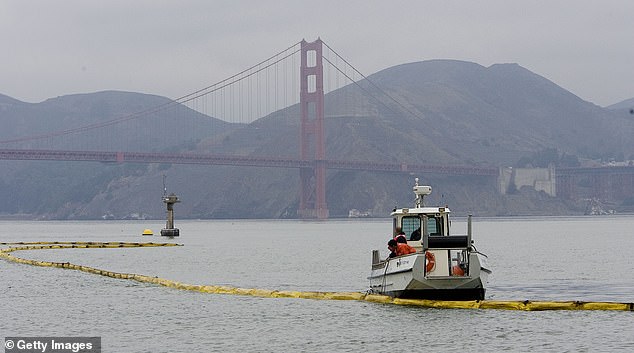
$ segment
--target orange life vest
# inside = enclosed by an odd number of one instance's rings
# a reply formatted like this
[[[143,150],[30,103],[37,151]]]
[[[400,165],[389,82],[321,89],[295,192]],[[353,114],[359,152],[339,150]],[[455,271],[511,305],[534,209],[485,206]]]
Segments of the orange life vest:
[[[415,253],[416,251],[416,249],[412,247],[407,244],[403,243],[398,243],[395,252],[397,257],[398,256],[405,255]]]

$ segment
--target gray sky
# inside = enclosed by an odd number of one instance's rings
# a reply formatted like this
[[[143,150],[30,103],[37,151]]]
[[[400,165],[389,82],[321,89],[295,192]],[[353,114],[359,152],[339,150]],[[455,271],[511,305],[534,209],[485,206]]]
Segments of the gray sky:
[[[634,1],[630,0],[545,0],[523,1],[501,0],[369,1],[316,0],[312,2],[296,0],[233,1],[85,0],[60,1],[2,0],[0,6],[0,93],[28,102],[39,102],[55,96],[113,89],[155,94],[175,98],[217,82],[243,70],[305,38],[309,42],[319,37],[366,75],[403,63],[433,59],[455,59],[471,61],[484,65],[513,62],[549,79],[584,99],[603,106],[634,97]]]

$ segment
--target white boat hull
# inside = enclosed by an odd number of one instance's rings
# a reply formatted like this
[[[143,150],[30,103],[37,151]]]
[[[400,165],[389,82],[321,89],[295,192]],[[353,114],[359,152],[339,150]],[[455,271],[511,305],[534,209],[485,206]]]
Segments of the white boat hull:
[[[370,292],[387,295],[394,297],[405,298],[447,300],[483,300],[485,295],[485,287],[490,271],[486,267],[486,260],[477,253],[470,253],[468,272],[463,275],[452,275],[449,263],[440,256],[432,271],[425,271],[425,253],[419,253],[402,256],[383,261],[373,266],[370,277]],[[437,254],[442,255],[443,250],[439,250]]]

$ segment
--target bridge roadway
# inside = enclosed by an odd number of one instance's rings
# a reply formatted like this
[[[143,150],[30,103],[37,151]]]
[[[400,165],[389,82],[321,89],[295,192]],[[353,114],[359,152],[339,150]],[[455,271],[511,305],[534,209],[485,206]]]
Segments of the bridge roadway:
[[[173,153],[127,152],[92,151],[44,150],[0,149],[0,160],[40,160],[63,161],[84,161],[130,163],[161,163],[215,165],[296,168],[309,168],[318,163],[325,163],[327,169],[354,170],[404,173],[411,172],[420,172],[455,175],[467,175],[498,176],[498,167],[482,167],[414,164],[385,162],[332,160],[312,161],[290,158],[281,158],[258,156],[244,156],[213,154]]]
[[[327,169],[373,171],[403,173],[414,172],[454,175],[499,176],[499,169],[495,167],[419,164],[412,164],[391,162],[328,160],[318,161],[311,161],[294,158],[282,158],[259,156],[245,156],[214,154],[175,153],[127,152],[95,151],[46,150],[0,149],[0,160],[40,160],[63,161],[84,161],[130,163],[162,163],[185,164],[270,167],[295,168],[311,168],[317,163],[325,163]],[[556,168],[556,178],[588,175],[634,175],[634,166],[605,166],[607,167]]]

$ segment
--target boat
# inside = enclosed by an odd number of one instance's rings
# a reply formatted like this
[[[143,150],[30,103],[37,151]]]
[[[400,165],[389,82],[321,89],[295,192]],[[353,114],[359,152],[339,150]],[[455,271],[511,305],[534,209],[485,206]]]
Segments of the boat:
[[[443,300],[481,300],[485,298],[486,284],[491,271],[487,264],[487,256],[476,249],[472,237],[472,215],[467,216],[467,235],[454,235],[450,233],[450,210],[447,206],[441,207],[424,206],[424,197],[431,194],[432,186],[420,185],[417,177],[413,189],[416,198],[414,208],[396,208],[391,212],[393,234],[404,233],[408,244],[415,249],[415,253],[381,259],[379,250],[372,250],[372,269],[369,277],[370,285],[369,293],[386,295],[397,298]]]

